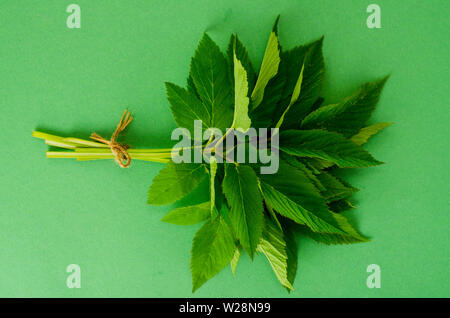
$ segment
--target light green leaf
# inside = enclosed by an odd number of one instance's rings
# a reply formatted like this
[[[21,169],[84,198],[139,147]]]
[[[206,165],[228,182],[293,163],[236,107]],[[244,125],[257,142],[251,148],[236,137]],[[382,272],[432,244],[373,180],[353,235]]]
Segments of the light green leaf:
[[[270,35],[263,59],[258,77],[253,91],[251,97],[252,99],[253,109],[257,108],[260,104],[263,99],[264,95],[264,91],[269,80],[274,77],[277,73],[280,61],[280,47],[278,41],[277,26],[279,17],[277,17],[275,24]]]
[[[234,74],[234,54],[236,54],[237,59],[241,62],[247,74],[248,88],[249,90],[253,89],[255,82],[256,78],[256,74],[253,67],[245,47],[239,39],[236,34],[232,34],[227,48],[227,55],[229,66],[230,71],[229,72],[230,76]]]
[[[370,241],[369,239],[359,234],[343,215],[335,213],[332,213],[333,216],[337,221],[342,229],[344,229],[347,234],[334,234],[316,233],[305,227],[301,229],[302,233],[307,235],[317,242],[326,244],[330,245],[339,244],[348,244],[366,242]]]
[[[357,133],[366,123],[370,117],[378,102],[381,92],[388,77],[386,77],[378,81],[367,83],[361,86],[353,95],[334,105],[323,106],[308,115],[302,122],[301,127],[305,129],[324,128],[329,131],[334,131],[342,134],[347,138]]]
[[[173,210],[163,217],[161,221],[173,224],[182,225],[191,225],[196,224],[205,220],[210,216],[210,202],[205,202],[196,205],[183,207],[178,208]]]
[[[292,286],[288,279],[287,270],[287,260],[286,243],[284,240],[283,233],[276,225],[266,218],[265,226],[264,228],[263,235],[259,244],[257,250],[265,255],[269,262],[277,278],[282,285],[288,289],[293,290]]]
[[[302,160],[303,160],[309,164],[309,167],[311,167],[314,169],[319,171],[322,170],[332,167],[336,164],[335,163],[327,160],[325,160],[318,158],[302,158]]]
[[[236,246],[236,248],[232,259],[230,263],[230,265],[233,276],[235,276],[236,269],[240,258],[241,252],[241,250],[239,246]]]
[[[148,204],[159,205],[170,204],[180,199],[194,190],[207,176],[207,171],[204,165],[198,164],[184,163],[176,164],[170,160],[169,162],[159,173],[154,179],[148,193]]]
[[[378,124],[371,125],[360,129],[360,131],[356,134],[351,137],[350,140],[354,142],[355,144],[360,145],[366,143],[369,138],[377,133],[386,127],[392,124],[393,123],[376,123]]]
[[[336,133],[319,130],[290,130],[280,133],[280,149],[289,154],[304,157],[309,157],[318,158],[334,162],[341,167],[367,167],[381,164],[382,162],[376,160],[366,151],[361,147],[346,139],[343,136]]]
[[[231,126],[233,115],[233,104],[232,89],[227,62],[223,54],[219,48],[207,34],[204,35],[191,61],[191,71],[190,75],[200,98],[211,114],[211,120],[210,127],[218,128],[224,131]]]
[[[180,127],[189,129],[191,136],[194,136],[194,120],[201,120],[202,122],[203,129],[207,129],[211,121],[211,117],[209,111],[201,101],[191,92],[172,83],[166,83],[167,96],[170,103],[172,113],[177,124]]]
[[[219,217],[206,223],[198,230],[194,238],[191,253],[191,268],[193,288],[193,292],[196,290],[208,280],[221,271],[232,259],[235,251],[235,243],[233,235],[230,228],[222,218]]]
[[[258,188],[256,175],[252,168],[242,165],[227,164],[225,170],[225,176],[222,184],[224,193],[230,207],[229,216],[233,226],[234,231],[244,250],[253,258],[254,253],[261,237],[263,222],[263,212],[262,199]]]
[[[261,103],[256,109],[253,107],[250,114],[250,117],[252,121],[252,126],[256,128],[262,128],[273,127],[275,118],[279,118],[281,116],[275,116],[277,108],[278,110],[280,100],[282,97],[287,77],[287,70],[289,66],[287,65],[283,57],[285,52],[281,52],[281,47],[280,49],[280,54],[281,60],[279,65],[277,74],[269,81],[265,88],[264,93],[264,97]]]
[[[241,62],[237,58],[236,53],[234,53],[234,67],[235,99],[235,104],[234,117],[233,121],[232,128],[239,129],[245,132],[249,129],[251,125],[251,121],[248,115],[249,98],[248,97],[248,89],[247,74]]]

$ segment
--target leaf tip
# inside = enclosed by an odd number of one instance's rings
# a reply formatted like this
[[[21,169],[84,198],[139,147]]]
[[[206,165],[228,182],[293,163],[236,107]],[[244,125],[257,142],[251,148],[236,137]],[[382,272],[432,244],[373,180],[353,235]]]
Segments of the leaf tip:
[[[278,35],[278,25],[280,17],[280,14],[278,14],[276,18],[275,22],[273,26],[272,31],[273,32],[277,35]]]

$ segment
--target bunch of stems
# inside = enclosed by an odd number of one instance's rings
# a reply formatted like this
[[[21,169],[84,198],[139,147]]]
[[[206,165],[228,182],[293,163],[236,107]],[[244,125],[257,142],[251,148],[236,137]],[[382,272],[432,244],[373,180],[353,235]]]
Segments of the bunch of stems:
[[[107,159],[114,159],[114,155],[108,145],[94,141],[71,137],[62,137],[37,131],[34,131],[31,136],[45,140],[45,143],[48,145],[65,149],[61,151],[47,151],[45,155],[49,158],[71,158],[76,159],[79,161],[96,160]],[[127,151],[131,157],[131,159],[162,163],[166,163],[170,161],[172,151],[182,150],[180,149],[165,148],[163,149],[137,149],[129,148]]]

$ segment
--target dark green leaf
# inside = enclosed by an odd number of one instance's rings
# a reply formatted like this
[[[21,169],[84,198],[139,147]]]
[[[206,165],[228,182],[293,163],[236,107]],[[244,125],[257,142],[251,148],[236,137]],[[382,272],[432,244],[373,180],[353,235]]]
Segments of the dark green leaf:
[[[335,176],[328,172],[322,172],[321,174],[317,175],[317,177],[325,188],[322,192],[323,197],[325,198],[326,202],[330,202],[335,201],[346,198],[350,196],[354,193],[358,191],[358,189],[352,187],[345,184]]]
[[[273,175],[261,175],[261,187],[265,201],[269,205],[277,212],[300,224],[305,224],[310,227],[313,231],[317,232],[336,233],[345,234],[331,214],[324,200],[309,178],[301,171],[294,168],[281,160],[278,173]]]
[[[207,34],[204,35],[191,61],[191,71],[190,75],[194,83],[199,96],[211,114],[211,120],[210,127],[220,128],[223,131],[231,126],[233,115],[233,102],[232,87],[228,71],[229,71],[226,59],[219,48]]]
[[[280,149],[289,154],[304,157],[310,157],[322,159],[334,162],[341,167],[367,167],[381,164],[382,162],[376,160],[366,151],[361,147],[346,139],[343,136],[336,133],[319,130],[289,130],[280,133]]]
[[[283,123],[283,128],[288,128],[299,127],[301,121],[311,110],[318,97],[321,88],[324,71],[324,64],[322,50],[323,37],[320,39],[307,45],[296,47],[287,52],[285,57],[288,71],[285,87],[282,98],[279,104],[280,108],[278,112],[277,118],[280,118],[280,114],[288,107],[302,68],[304,66],[303,75],[303,80],[301,84],[301,93],[298,99],[296,99],[286,116]]]
[[[303,120],[301,126],[305,129],[322,128],[340,133],[347,137],[354,135],[364,126],[370,117],[378,102],[381,92],[388,77],[386,77],[378,81],[367,83],[361,86],[360,89],[351,96],[339,103],[334,105],[323,106],[311,113]]]
[[[201,120],[202,122],[203,129],[207,129],[209,124],[211,121],[211,117],[209,111],[201,101],[197,98],[195,94],[172,83],[166,83],[167,96],[170,103],[172,113],[177,124],[180,127],[189,129],[191,136],[194,136],[194,120]]]
[[[223,191],[230,207],[229,215],[235,233],[245,251],[251,256],[252,258],[261,237],[263,222],[263,212],[262,199],[257,184],[257,178],[255,172],[249,166],[228,164],[225,170],[225,177],[223,181]]]

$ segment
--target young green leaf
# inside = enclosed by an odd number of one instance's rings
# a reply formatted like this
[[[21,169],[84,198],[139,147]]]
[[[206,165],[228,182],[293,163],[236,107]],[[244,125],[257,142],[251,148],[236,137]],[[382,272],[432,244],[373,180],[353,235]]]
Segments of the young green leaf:
[[[236,269],[240,258],[241,252],[241,248],[238,246],[237,245],[232,259],[230,263],[230,265],[233,276],[235,276]]]
[[[277,74],[270,80],[266,86],[264,93],[264,97],[258,108],[252,108],[250,115],[252,122],[252,126],[256,128],[265,128],[273,126],[274,118],[280,118],[275,115],[279,103],[283,93],[287,78],[287,70],[290,66],[286,64],[284,57],[285,53],[281,51],[280,47],[280,58],[281,58]]]
[[[280,47],[278,41],[277,27],[279,18],[278,16],[273,28],[269,38],[259,73],[254,89],[251,96],[252,99],[253,109],[257,108],[260,104],[263,99],[264,95],[264,91],[266,86],[270,79],[274,77],[277,73],[280,61]]]
[[[154,179],[148,193],[148,203],[150,204],[157,205],[170,204],[180,199],[194,190],[207,176],[207,171],[204,165],[198,164],[184,163],[176,164],[170,161],[159,173]]]
[[[386,127],[392,124],[393,123],[376,123],[378,124],[371,125],[360,129],[360,131],[356,134],[351,137],[350,140],[354,142],[355,144],[360,145],[365,144],[369,138],[377,133]]]
[[[382,90],[388,78],[388,76],[380,80],[362,85],[353,95],[334,105],[323,106],[308,115],[301,123],[301,127],[305,129],[322,128],[340,133],[347,137],[354,135],[366,124],[377,104]]]
[[[257,250],[265,255],[269,262],[277,278],[282,285],[288,289],[293,290],[292,286],[288,279],[287,266],[288,268],[287,261],[288,258],[286,250],[286,243],[284,239],[283,233],[273,222],[266,218],[263,235],[259,244]]]
[[[242,165],[227,164],[225,171],[225,176],[222,184],[224,193],[230,207],[229,216],[236,234],[244,250],[253,258],[254,253],[261,237],[263,222],[263,212],[262,199],[258,188],[256,175],[252,168]]]
[[[210,127],[218,128],[224,131],[231,126],[233,115],[233,107],[232,88],[229,75],[227,62],[223,54],[219,48],[207,34],[204,35],[191,61],[191,71],[190,75],[195,85],[197,91],[202,101],[211,114],[211,118]]]
[[[234,238],[231,230],[229,227],[221,217],[217,217],[217,218],[206,223],[199,229],[194,238],[191,253],[191,268],[193,288],[193,293],[196,290],[208,280],[221,271],[232,259],[236,248]]]
[[[227,56],[229,67],[229,74],[232,75],[234,74],[234,52],[237,58],[242,64],[246,72],[247,76],[248,86],[249,90],[253,89],[255,82],[256,78],[256,74],[254,70],[253,66],[249,58],[248,53],[245,47],[239,39],[236,34],[232,34],[227,48]]]
[[[166,83],[167,96],[171,106],[171,111],[178,126],[189,129],[191,136],[194,136],[194,120],[201,120],[202,122],[203,129],[207,129],[211,121],[211,116],[208,110],[203,103],[199,100],[195,94],[172,83]]]
[[[233,121],[232,128],[239,129],[245,132],[249,129],[251,125],[251,121],[248,115],[248,108],[249,104],[248,89],[247,74],[241,62],[237,58],[236,53],[234,53],[234,76],[235,90],[234,88],[235,96],[235,104],[234,117]]]
[[[324,159],[335,163],[340,167],[367,167],[381,164],[382,162],[376,160],[366,151],[361,147],[346,139],[343,136],[336,133],[319,130],[289,130],[281,132],[280,137],[280,150],[292,155],[303,157],[310,157]]]
[[[161,220],[168,223],[180,225],[191,225],[196,224],[205,220],[210,216],[210,202],[205,202],[196,205],[183,207],[178,208],[173,210],[163,217]]]

